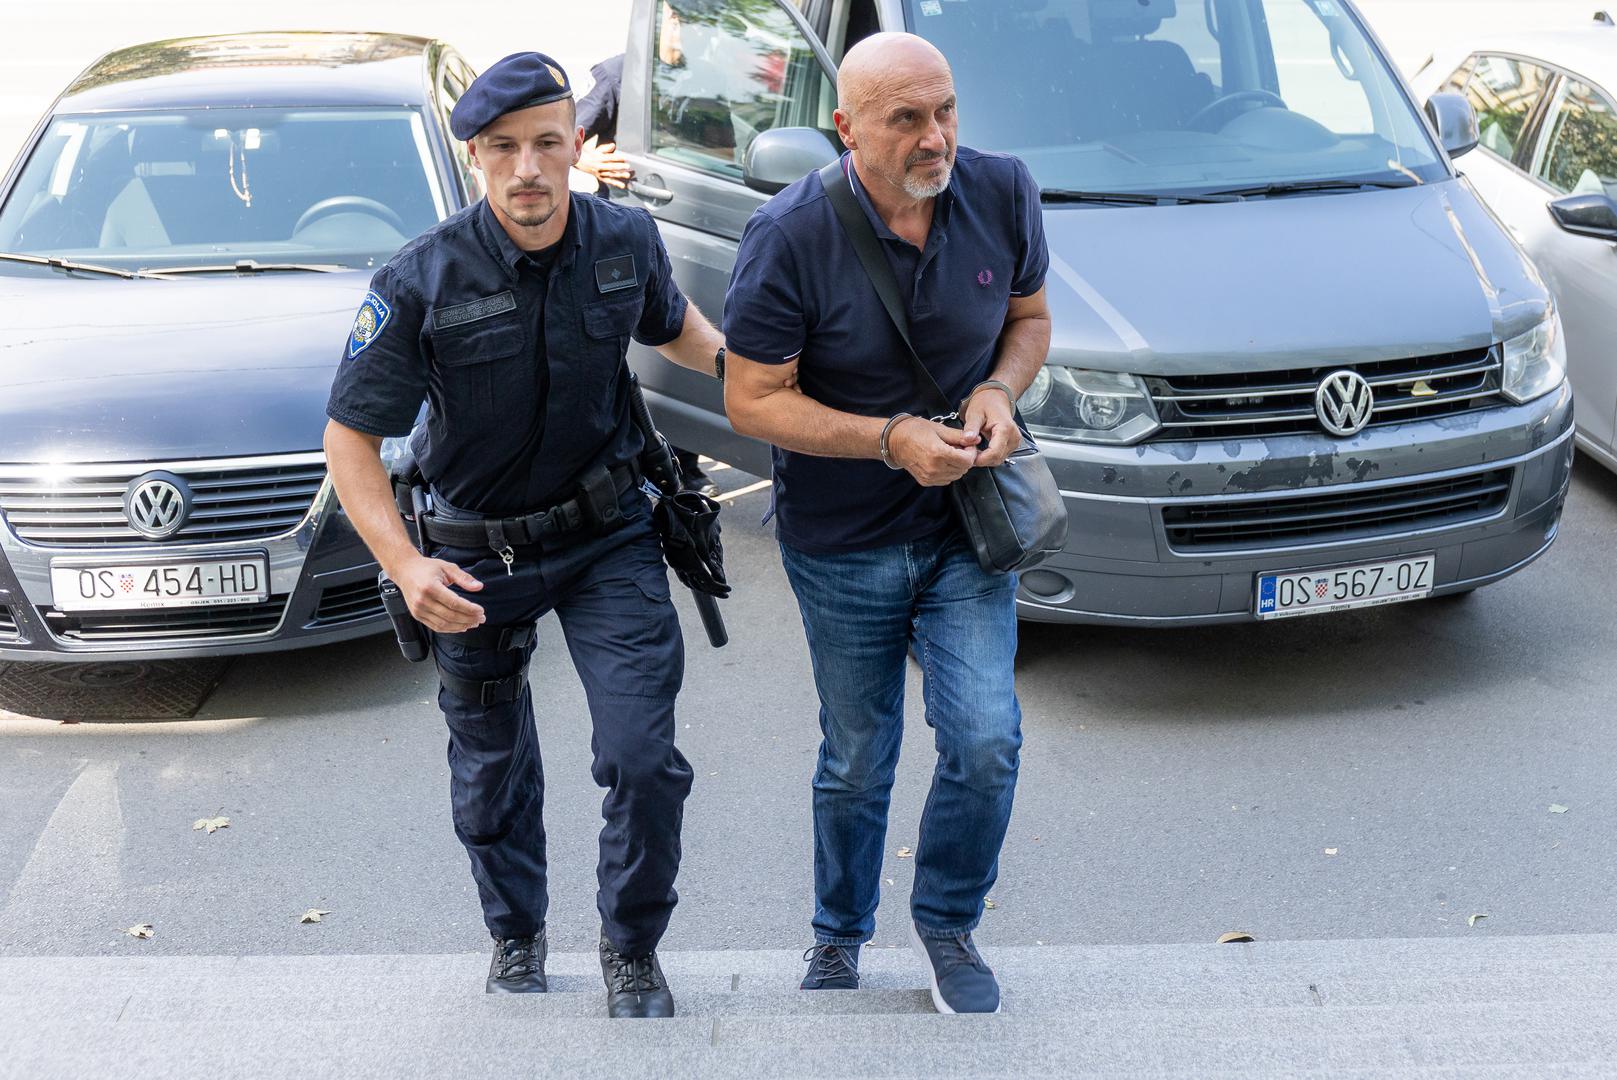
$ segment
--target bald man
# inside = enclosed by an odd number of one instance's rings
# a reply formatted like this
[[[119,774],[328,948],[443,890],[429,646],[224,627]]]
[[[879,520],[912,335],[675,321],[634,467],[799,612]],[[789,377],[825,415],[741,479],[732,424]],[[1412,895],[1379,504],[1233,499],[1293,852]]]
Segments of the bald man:
[[[934,730],[938,761],[921,823],[909,915],[911,938],[931,972],[933,1001],[941,1012],[997,1012],[999,985],[972,942],[1009,820],[1022,741],[1013,674],[1017,635],[1014,576],[981,569],[944,492],[971,467],[1001,465],[1019,441],[1014,404],[1046,360],[1051,328],[1043,285],[1048,263],[1037,186],[1020,160],[957,146],[956,94],[948,63],[933,46],[912,34],[880,34],[850,49],[839,73],[836,127],[848,151],[839,166],[880,241],[906,303],[911,339],[929,373],[959,409],[963,430],[931,421],[906,352],[830,203],[820,173],[812,173],[761,207],[744,232],[725,307],[727,412],[735,429],[774,444],[774,509],[784,566],[800,607],[820,701],[821,748],[813,784],[816,907],[804,989],[857,989],[859,949],[873,934],[889,801],[902,733],[905,659],[912,648],[922,668],[926,720]]]

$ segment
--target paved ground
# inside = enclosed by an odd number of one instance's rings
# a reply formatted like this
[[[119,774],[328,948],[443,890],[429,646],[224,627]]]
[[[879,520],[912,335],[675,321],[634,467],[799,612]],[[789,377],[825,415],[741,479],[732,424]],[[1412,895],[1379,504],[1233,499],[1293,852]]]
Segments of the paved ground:
[[[1574,934],[1617,930],[1609,893],[1617,839],[1610,764],[1617,756],[1613,535],[1617,522],[1617,477],[1580,462],[1561,541],[1537,567],[1469,598],[1233,629],[1167,632],[1025,626],[1018,661],[1027,739],[1018,805],[982,938],[989,945],[1207,942],[1232,929],[1274,939]],[[388,639],[236,662],[196,722],[66,725],[0,715],[0,954],[454,953],[483,948],[476,898],[448,819],[444,734],[425,669],[404,664]],[[698,774],[687,818],[681,906],[666,944],[672,949],[775,948],[802,943],[810,910],[808,781],[816,745],[815,708],[800,629],[771,538],[757,523],[764,495],[738,498],[725,532],[738,593],[725,607],[735,643],[710,650],[687,603],[690,662],[679,737]],[[548,789],[555,949],[586,950],[594,941],[593,868],[599,794],[587,776],[588,736],[581,690],[549,621],[535,668]],[[916,825],[930,769],[926,730],[913,706],[891,825],[878,944],[898,944]],[[222,814],[232,823],[214,834],[192,830],[194,820]],[[319,925],[296,921],[311,906],[332,911]],[[120,933],[138,922],[155,925],[150,941]]]

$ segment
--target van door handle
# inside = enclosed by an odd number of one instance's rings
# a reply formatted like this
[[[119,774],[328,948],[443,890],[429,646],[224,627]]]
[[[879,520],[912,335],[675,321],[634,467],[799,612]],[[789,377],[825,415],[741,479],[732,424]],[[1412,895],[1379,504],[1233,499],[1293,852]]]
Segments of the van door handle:
[[[630,193],[647,202],[659,205],[664,205],[674,200],[674,193],[670,190],[635,180],[631,180],[627,187]]]

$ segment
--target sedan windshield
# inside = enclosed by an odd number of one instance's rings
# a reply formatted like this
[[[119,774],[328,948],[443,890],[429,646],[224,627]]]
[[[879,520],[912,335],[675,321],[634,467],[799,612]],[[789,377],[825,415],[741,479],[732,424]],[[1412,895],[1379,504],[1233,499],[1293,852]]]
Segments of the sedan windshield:
[[[364,267],[378,264],[447,213],[419,112],[401,108],[232,109],[56,116],[0,210],[0,250],[127,268],[234,268],[238,263]]]
[[[952,62],[959,99],[960,141],[967,146],[1015,153],[1026,161],[1041,187],[1063,191],[1176,195],[1270,188],[1273,196],[1328,189],[1292,186],[1325,179],[1390,185],[1438,180],[1448,174],[1420,119],[1351,11],[1338,0],[1019,0],[986,4],[972,0],[905,0],[910,27],[939,46]]]

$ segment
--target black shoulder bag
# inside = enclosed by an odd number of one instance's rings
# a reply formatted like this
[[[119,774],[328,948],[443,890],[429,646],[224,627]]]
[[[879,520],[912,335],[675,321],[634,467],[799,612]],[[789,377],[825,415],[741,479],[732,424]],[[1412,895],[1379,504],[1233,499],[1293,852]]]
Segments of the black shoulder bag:
[[[1014,572],[1029,569],[1063,547],[1069,522],[1060,491],[1041,452],[1024,429],[1020,446],[1001,467],[975,467],[948,487],[951,500],[983,569],[990,572]],[[957,428],[965,426],[951,403],[919,358],[912,343],[896,280],[880,246],[880,241],[855,196],[840,160],[820,170],[823,186],[868,277],[903,342],[915,374],[918,389],[938,421]]]

